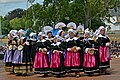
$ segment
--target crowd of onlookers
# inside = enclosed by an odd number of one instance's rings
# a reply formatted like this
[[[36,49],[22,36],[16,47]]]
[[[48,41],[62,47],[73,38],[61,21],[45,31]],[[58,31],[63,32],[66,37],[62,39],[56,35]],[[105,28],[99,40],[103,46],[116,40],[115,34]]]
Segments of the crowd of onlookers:
[[[112,41],[111,44],[112,47],[119,47],[120,46],[120,42],[116,41]]]
[[[116,41],[112,41],[111,43],[110,52],[112,58],[120,58],[120,42]]]

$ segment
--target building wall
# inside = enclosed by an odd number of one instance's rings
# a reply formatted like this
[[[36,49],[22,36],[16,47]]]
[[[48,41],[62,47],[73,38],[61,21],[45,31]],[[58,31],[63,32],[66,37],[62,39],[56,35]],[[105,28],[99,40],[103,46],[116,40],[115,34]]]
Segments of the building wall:
[[[111,30],[120,30],[120,25],[116,26],[114,25],[109,26],[111,27]]]

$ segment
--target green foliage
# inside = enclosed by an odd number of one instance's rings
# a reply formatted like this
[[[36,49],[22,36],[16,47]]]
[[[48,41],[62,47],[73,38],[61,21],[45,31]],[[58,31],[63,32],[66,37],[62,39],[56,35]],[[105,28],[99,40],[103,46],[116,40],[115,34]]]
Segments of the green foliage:
[[[2,34],[7,34],[10,30],[11,29],[10,26],[9,22],[6,18],[0,17],[1,21],[1,26]]]
[[[11,20],[10,21],[10,27],[13,29],[19,30],[19,29],[23,28],[24,30],[25,26],[25,19],[23,18],[15,18]]]
[[[44,0],[43,4],[41,4],[37,3],[33,5],[26,10],[26,13],[22,14],[22,17],[15,17],[14,19],[10,20],[10,25],[8,20],[3,21],[5,27],[4,29],[5,31],[11,29],[17,29],[17,30],[22,28],[25,29],[29,28],[33,31],[39,32],[42,28],[42,27],[47,25],[52,26],[53,26],[53,28],[56,23],[61,21],[67,24],[68,23],[71,21],[75,22],[78,25],[80,23],[84,24],[86,29],[88,27],[94,29],[94,30],[100,26],[100,25],[104,25],[100,20],[100,18],[105,16],[109,16],[108,12],[109,10],[110,9],[120,7],[120,1],[118,0]],[[14,10],[13,12],[15,12]],[[24,10],[23,12],[25,12]]]
[[[50,8],[50,12],[49,15],[51,14],[54,16],[50,16],[48,17],[52,17],[52,18],[55,23],[61,21],[66,22],[64,23],[72,21],[76,23],[77,24],[81,23],[85,24],[85,27],[93,28],[96,29],[92,26],[96,26],[95,27],[97,26],[98,28],[100,24],[104,24],[101,22],[100,23],[100,18],[105,16],[109,16],[108,11],[110,10],[108,9],[114,8],[120,6],[120,4],[117,3],[120,3],[120,1],[116,0],[44,0],[44,6],[48,8],[49,10]],[[70,20],[66,20],[65,17],[68,17],[69,19]],[[95,24],[98,23],[99,25],[97,25]],[[93,22],[95,23],[92,23]]]
[[[25,13],[25,10],[23,9],[18,8],[14,10],[9,12],[8,13],[5,17],[6,18],[9,20],[11,20],[17,17],[17,18],[21,18]]]

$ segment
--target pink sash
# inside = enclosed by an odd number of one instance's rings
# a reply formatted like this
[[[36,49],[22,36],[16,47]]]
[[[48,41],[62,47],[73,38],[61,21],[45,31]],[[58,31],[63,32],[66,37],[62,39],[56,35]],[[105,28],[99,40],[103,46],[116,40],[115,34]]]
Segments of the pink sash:
[[[86,67],[95,67],[96,66],[95,59],[95,55],[91,55],[88,53],[84,53],[84,61],[83,66]]]
[[[51,59],[50,68],[59,68],[60,66],[60,54],[62,53],[58,52],[56,52],[52,54]]]
[[[37,52],[35,58],[33,67],[36,68],[47,68],[48,66],[48,60],[46,54],[45,54],[41,52]]]
[[[99,48],[100,60],[101,62],[105,62],[108,61],[108,56],[107,58],[108,54],[108,47],[106,47],[100,46]]]

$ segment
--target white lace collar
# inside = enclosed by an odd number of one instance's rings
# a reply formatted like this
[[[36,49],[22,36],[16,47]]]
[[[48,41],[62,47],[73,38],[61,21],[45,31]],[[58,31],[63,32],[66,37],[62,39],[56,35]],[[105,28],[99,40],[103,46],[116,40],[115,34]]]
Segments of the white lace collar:
[[[43,39],[41,40],[36,41],[38,42],[45,42],[47,40]]]
[[[75,40],[79,39],[76,37],[71,38],[73,39],[69,38],[67,39],[66,42],[74,40]]]
[[[50,44],[54,46],[58,46],[62,43],[61,42],[57,42],[55,43]]]
[[[104,36],[100,34],[99,34],[97,38],[95,39],[98,39],[98,37],[108,38],[107,37],[106,35]]]
[[[93,38],[86,38],[83,40],[93,40]]]

